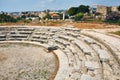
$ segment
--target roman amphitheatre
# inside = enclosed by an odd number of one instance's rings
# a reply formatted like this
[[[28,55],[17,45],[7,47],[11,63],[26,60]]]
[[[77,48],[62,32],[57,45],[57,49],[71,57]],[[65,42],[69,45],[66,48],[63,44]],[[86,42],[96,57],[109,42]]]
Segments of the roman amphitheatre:
[[[120,37],[114,34],[109,33],[115,31],[120,31],[120,26],[108,26],[107,25],[105,29],[93,29],[95,28],[88,29],[84,29],[81,27],[76,27],[69,25],[59,26],[61,27],[45,26],[1,26],[0,29],[0,80],[120,80]]]

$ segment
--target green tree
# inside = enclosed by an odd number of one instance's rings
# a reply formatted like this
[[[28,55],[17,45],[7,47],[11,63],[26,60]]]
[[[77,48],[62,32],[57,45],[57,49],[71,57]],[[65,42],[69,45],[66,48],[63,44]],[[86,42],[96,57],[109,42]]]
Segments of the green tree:
[[[76,14],[78,10],[78,8],[76,7],[72,7],[66,12],[71,16],[72,16]]]
[[[120,11],[120,6],[118,6],[118,10]]]
[[[75,15],[75,21],[80,21],[83,17],[84,16],[83,13],[79,13]]]
[[[46,19],[51,19],[51,15],[49,14],[45,14],[47,15],[43,18]]]
[[[22,15],[21,18],[24,19],[27,17],[24,15]]]
[[[0,22],[17,22],[17,19],[15,19],[12,17],[8,15],[3,13],[4,14],[0,14]]]
[[[72,7],[66,12],[71,16],[72,16],[79,13],[89,13],[90,9],[89,11],[89,6],[81,5],[78,7]]]
[[[89,6],[81,5],[78,7],[78,9],[77,13],[81,13],[79,12],[84,13],[89,13]]]

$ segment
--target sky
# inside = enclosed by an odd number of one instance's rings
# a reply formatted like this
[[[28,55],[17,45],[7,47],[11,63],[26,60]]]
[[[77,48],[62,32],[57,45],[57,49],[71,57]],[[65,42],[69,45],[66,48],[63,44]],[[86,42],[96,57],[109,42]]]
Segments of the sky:
[[[86,5],[93,6],[91,5],[96,4],[108,6],[116,6],[120,5],[120,0],[0,0],[0,11],[8,12],[12,12],[25,11],[40,11],[48,9],[53,10],[59,10],[64,9],[62,10],[69,9],[71,7],[76,7],[80,5]]]

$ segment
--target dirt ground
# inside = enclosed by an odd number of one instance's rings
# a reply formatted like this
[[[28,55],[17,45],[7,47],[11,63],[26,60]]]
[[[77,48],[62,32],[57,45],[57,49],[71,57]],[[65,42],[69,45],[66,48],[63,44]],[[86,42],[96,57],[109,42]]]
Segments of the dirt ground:
[[[19,23],[21,22],[15,23],[6,23],[0,24],[0,26],[53,26],[57,27],[61,26],[62,27],[63,26],[64,27],[68,25],[71,25],[78,28],[87,29],[94,29],[92,28],[97,29],[102,29],[111,28],[115,28],[120,27],[120,26],[116,25],[112,25],[103,23],[89,22],[71,22],[59,21],[55,21],[49,22],[51,21],[47,22],[44,22],[42,25],[39,21],[39,23]]]
[[[55,70],[56,66],[56,62],[54,61],[57,61],[53,53],[49,53],[45,51],[43,47],[41,47],[25,44],[16,44],[12,43],[14,44],[0,44],[0,80],[40,80],[38,79],[43,80],[49,80],[49,78],[53,75],[51,75],[52,73],[56,74],[54,70]],[[54,77],[55,76],[51,77],[54,78]]]
[[[88,29],[94,29],[92,28],[97,29],[102,29],[106,28],[104,29],[109,28],[117,28],[119,26],[117,25],[111,25],[103,23],[86,23],[82,22],[84,23],[72,23],[70,24],[78,28],[82,28],[85,29],[83,28]]]

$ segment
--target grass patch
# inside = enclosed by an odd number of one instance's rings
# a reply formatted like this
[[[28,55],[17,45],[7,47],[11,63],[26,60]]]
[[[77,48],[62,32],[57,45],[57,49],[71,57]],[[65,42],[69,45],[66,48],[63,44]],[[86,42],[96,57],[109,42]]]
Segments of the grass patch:
[[[120,31],[115,31],[117,32],[109,32],[116,35],[119,35],[120,37]]]
[[[0,43],[0,47],[10,47],[10,44],[6,44],[2,43],[1,45]]]
[[[112,24],[120,25],[120,20],[111,20],[107,21],[104,21],[105,23]]]
[[[120,25],[120,20],[105,20],[93,19],[87,19],[82,21],[86,22],[99,23],[104,23],[114,25]]]
[[[104,23],[104,21],[95,19],[87,19],[82,21],[87,22],[99,23]]]

